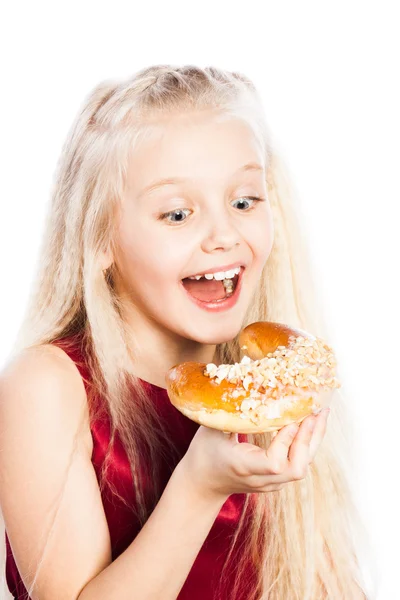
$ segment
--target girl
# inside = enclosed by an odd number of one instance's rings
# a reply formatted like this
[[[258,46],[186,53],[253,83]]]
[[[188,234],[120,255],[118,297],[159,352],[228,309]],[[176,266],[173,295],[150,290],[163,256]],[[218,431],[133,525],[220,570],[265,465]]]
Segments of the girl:
[[[1,408],[0,500],[5,526],[7,585],[14,598],[41,600],[207,599],[276,600],[354,600],[367,597],[353,535],[362,529],[357,520],[345,471],[346,446],[342,403],[335,397],[328,427],[325,413],[305,419],[300,427],[284,427],[278,434],[230,435],[195,424],[170,405],[165,387],[165,372],[175,364],[189,360],[219,364],[240,361],[237,333],[248,323],[259,320],[284,322],[326,337],[312,302],[312,284],[287,182],[268,131],[260,98],[253,84],[241,74],[191,66],[177,68],[161,65],[144,69],[126,82],[100,84],[92,93],[75,122],[62,154],[45,234],[36,289],[12,358],[0,380]],[[201,308],[183,282],[189,276],[238,267],[243,269],[243,286],[237,302],[228,308],[211,293]]]

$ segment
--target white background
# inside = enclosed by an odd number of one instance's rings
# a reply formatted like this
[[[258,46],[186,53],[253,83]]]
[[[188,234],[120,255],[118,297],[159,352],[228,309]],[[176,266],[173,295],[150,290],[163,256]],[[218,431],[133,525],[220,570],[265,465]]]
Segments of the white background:
[[[0,208],[1,318],[0,367],[5,361],[26,304],[55,166],[67,131],[83,99],[100,80],[127,76],[143,67],[160,63],[212,65],[243,72],[252,78],[264,99],[268,122],[288,164],[301,201],[321,293],[335,348],[356,422],[357,494],[361,511],[374,542],[381,578],[379,600],[399,599],[399,527],[400,488],[398,484],[399,393],[396,382],[399,369],[399,186],[399,63],[395,55],[400,55],[398,7],[397,2],[256,2],[248,0],[234,7],[232,2],[188,3],[144,3],[112,1],[104,7],[94,2],[14,2],[2,16],[1,136],[2,168]]]

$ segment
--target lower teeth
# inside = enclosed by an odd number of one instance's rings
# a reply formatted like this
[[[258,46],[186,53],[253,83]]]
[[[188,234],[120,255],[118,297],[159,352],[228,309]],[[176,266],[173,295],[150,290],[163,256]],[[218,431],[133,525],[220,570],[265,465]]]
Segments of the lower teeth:
[[[226,296],[224,297],[228,297],[232,295],[234,291],[233,281],[230,279],[224,279],[223,282],[226,292]]]

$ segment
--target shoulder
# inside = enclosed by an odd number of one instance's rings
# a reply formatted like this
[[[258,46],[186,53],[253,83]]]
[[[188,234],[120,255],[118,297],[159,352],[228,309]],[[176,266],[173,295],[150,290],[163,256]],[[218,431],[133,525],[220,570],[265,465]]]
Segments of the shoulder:
[[[46,418],[49,426],[70,428],[73,436],[77,433],[91,456],[93,448],[87,399],[85,387],[80,373],[74,362],[64,350],[54,344],[43,344],[26,349],[11,359],[0,374],[0,421],[12,423],[13,418],[18,419],[23,414],[31,418],[23,420],[33,426]]]
[[[51,344],[29,348],[15,356],[0,373],[0,505],[13,556],[25,588],[35,585],[35,598],[48,599],[60,598],[61,588],[63,598],[78,598],[85,585],[112,562],[111,535],[88,439],[91,432],[89,427],[85,385],[75,364],[63,350]]]

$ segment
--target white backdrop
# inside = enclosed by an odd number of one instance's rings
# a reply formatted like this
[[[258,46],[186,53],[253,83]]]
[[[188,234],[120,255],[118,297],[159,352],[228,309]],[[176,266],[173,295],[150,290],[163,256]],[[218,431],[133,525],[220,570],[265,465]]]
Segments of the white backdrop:
[[[318,280],[336,354],[346,381],[346,390],[356,422],[355,446],[358,466],[357,495],[361,510],[374,543],[381,580],[378,600],[394,600],[400,597],[397,581],[400,535],[398,469],[399,394],[395,377],[400,365],[399,340],[399,192],[399,63],[400,47],[395,2],[257,2],[249,0],[233,8],[232,2],[156,3],[113,2],[103,7],[95,2],[16,2],[3,13],[1,107],[2,189],[0,203],[1,319],[0,368],[5,361],[24,310],[31,282],[54,170],[65,135],[85,95],[101,80],[127,76],[142,67],[160,63],[213,65],[246,73],[252,78],[264,98],[269,125],[284,155],[300,197]]]

